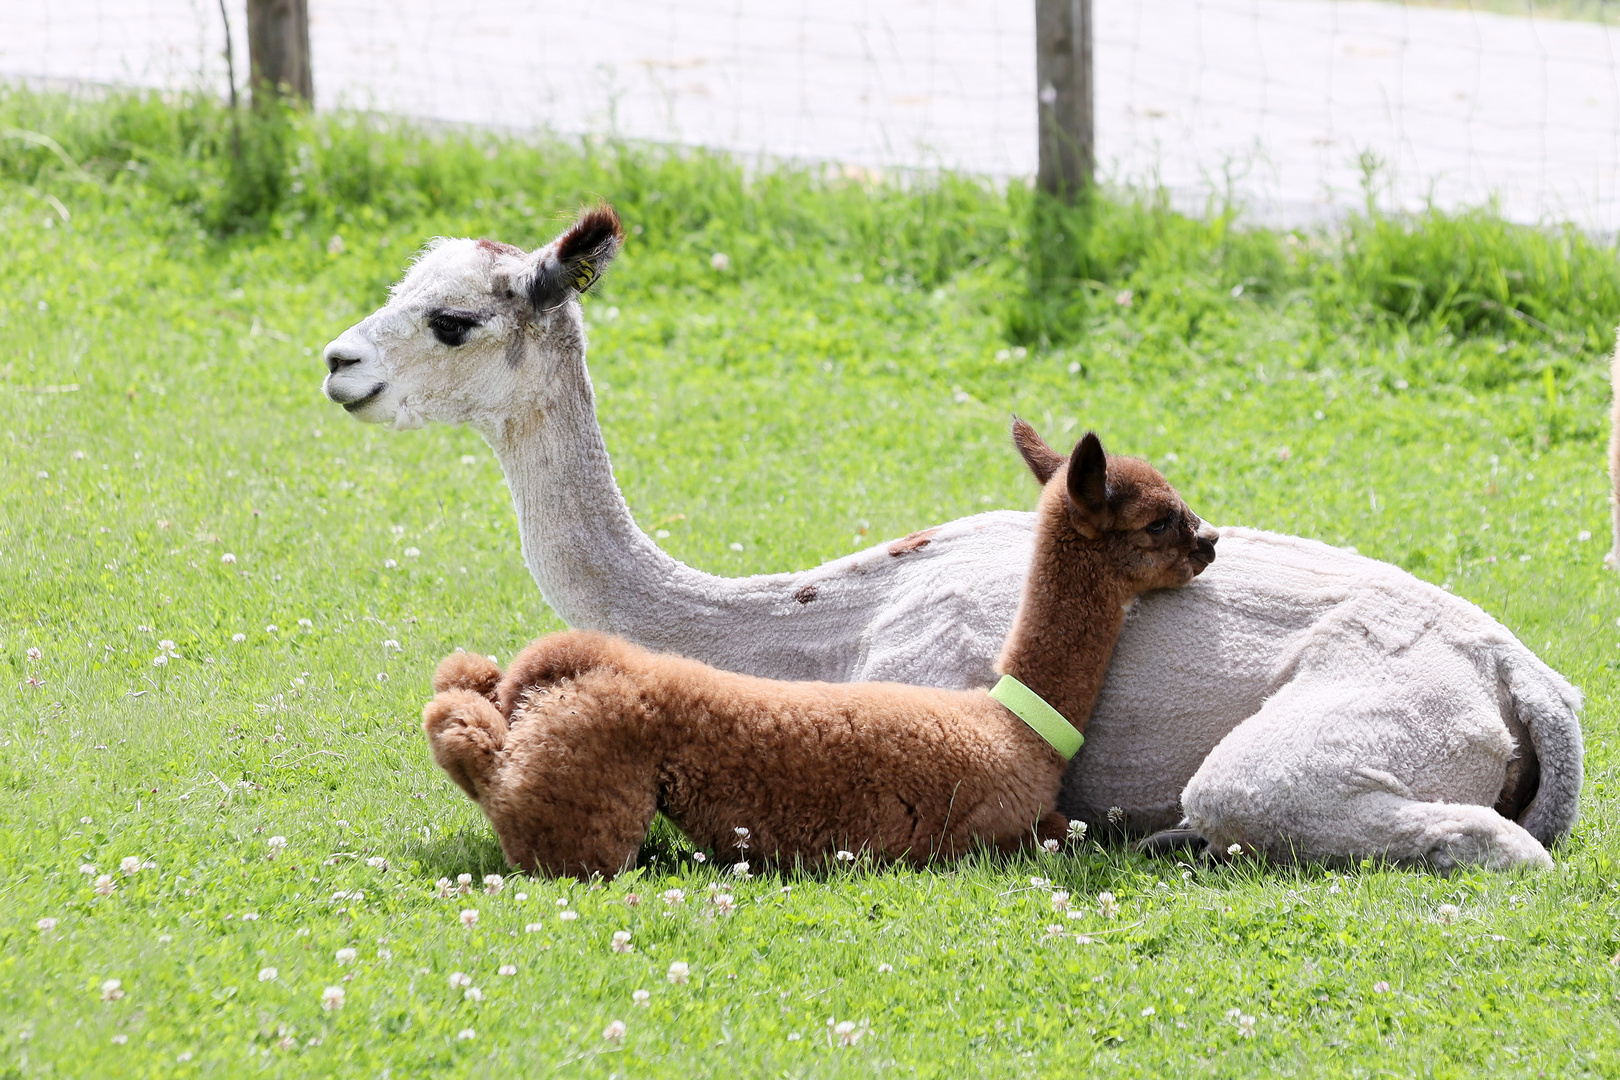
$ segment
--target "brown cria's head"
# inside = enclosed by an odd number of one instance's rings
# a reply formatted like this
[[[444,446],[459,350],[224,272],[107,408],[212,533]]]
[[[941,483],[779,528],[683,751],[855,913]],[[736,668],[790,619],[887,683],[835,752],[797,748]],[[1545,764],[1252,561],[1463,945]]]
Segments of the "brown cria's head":
[[[1194,514],[1164,477],[1147,462],[1137,458],[1107,455],[1097,435],[1087,431],[1067,459],[1048,446],[1027,422],[1014,420],[1012,438],[1033,473],[1043,485],[1039,528],[1063,550],[1091,549],[1129,595],[1187,584],[1215,560],[1216,530]]]

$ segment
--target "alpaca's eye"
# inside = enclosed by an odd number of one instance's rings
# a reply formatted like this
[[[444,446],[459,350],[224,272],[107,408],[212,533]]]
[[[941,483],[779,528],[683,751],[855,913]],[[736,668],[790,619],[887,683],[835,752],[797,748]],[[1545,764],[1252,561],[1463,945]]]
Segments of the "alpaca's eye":
[[[1158,519],[1147,525],[1145,531],[1151,535],[1162,535],[1171,526],[1173,518],[1169,515],[1167,515]]]
[[[443,312],[429,316],[428,324],[434,335],[440,342],[448,346],[458,346],[464,342],[471,329],[478,325],[475,319]]]

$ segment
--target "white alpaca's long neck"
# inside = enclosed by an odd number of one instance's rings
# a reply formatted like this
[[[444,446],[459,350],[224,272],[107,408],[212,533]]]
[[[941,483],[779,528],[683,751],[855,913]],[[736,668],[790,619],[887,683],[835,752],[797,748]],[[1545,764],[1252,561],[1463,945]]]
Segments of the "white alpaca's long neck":
[[[528,412],[509,415],[483,430],[504,471],[518,518],[523,556],[548,605],[571,627],[615,633],[656,651],[674,652],[736,671],[791,671],[786,677],[848,677],[854,654],[841,636],[832,639],[843,647],[819,652],[783,627],[780,611],[795,575],[727,579],[700,572],[669,556],[638,527],[617,484],[596,415],[595,401],[583,354],[542,357],[532,350],[528,357],[545,376],[545,394]],[[805,612],[798,626],[820,621],[821,612]]]

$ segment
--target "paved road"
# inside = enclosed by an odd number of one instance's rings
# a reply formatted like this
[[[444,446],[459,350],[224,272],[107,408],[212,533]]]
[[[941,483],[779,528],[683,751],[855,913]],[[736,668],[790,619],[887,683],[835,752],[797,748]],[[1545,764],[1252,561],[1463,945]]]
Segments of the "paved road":
[[[1361,200],[1360,154],[1367,150],[1384,160],[1387,203],[1469,205],[1496,196],[1516,220],[1568,219],[1607,233],[1620,229],[1620,32],[1591,24],[1419,8],[1367,0],[1095,0],[1099,154],[1105,173],[1124,182],[1157,178],[1183,206],[1200,207],[1213,191],[1234,190],[1256,218],[1288,224],[1330,218]],[[1028,0],[679,0],[600,0],[572,5],[504,0],[311,0],[317,104],[371,107],[409,115],[527,130],[604,132],[876,169],[940,165],[998,176],[1027,176],[1034,171],[1033,4]],[[0,78],[161,86],[224,85],[221,20],[215,0],[0,0]],[[230,0],[240,73],[246,66],[241,0]]]

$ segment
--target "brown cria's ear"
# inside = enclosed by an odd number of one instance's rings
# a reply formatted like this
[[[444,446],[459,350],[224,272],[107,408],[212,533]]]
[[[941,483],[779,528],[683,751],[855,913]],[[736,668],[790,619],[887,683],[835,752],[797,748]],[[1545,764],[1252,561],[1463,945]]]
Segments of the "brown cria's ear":
[[[537,267],[528,291],[530,300],[537,311],[548,311],[562,304],[571,296],[585,292],[596,282],[623,245],[623,229],[616,212],[605,202],[582,211],[572,226],[555,241]]]
[[[1045,485],[1062,465],[1065,459],[1050,447],[1039,435],[1032,426],[1022,419],[1015,417],[1012,422],[1011,435],[1013,443],[1040,484]]]
[[[1077,444],[1069,459],[1070,465],[1067,476],[1067,491],[1074,506],[1088,523],[1099,529],[1105,526],[1108,510],[1107,485],[1107,457],[1099,438],[1094,432],[1087,432]]]

